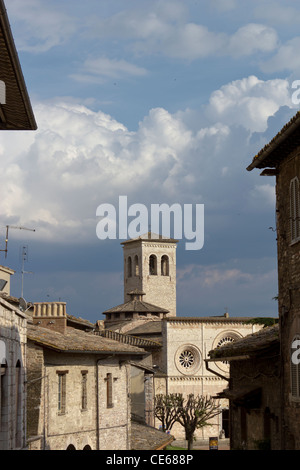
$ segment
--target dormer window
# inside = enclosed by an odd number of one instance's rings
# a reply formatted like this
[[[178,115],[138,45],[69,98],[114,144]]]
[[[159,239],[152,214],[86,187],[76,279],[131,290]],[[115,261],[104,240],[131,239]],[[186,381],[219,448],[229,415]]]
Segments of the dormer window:
[[[290,224],[291,238],[291,242],[294,242],[300,240],[300,209],[299,186],[299,181],[297,176],[291,180],[290,185]]]

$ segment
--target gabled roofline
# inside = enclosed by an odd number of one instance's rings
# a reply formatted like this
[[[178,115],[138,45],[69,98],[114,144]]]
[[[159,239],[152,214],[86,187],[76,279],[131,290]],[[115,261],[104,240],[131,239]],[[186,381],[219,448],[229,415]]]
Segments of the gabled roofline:
[[[284,152],[279,151],[281,146],[285,145],[290,144],[289,139],[297,130],[299,134],[300,122],[300,111],[298,111],[290,120],[288,123],[283,126],[283,127],[270,142],[263,147],[253,159],[251,164],[247,168],[248,172],[256,168],[261,168],[271,167],[275,168],[277,163],[283,159],[285,155]],[[274,155],[277,150],[278,155]]]
[[[0,26],[6,46],[7,50],[11,63],[17,84],[23,103],[28,121],[28,126],[24,127],[14,127],[12,122],[9,124],[13,127],[4,127],[4,130],[36,130],[37,126],[33,112],[30,100],[26,86],[21,66],[15,44],[10,25],[5,5],[4,0],[0,0]],[[7,105],[0,105],[0,111],[2,107]]]

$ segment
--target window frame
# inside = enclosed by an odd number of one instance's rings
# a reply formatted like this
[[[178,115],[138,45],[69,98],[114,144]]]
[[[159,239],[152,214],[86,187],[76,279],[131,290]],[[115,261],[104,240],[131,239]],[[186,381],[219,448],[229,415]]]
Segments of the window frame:
[[[88,402],[87,397],[88,399],[87,393],[88,389],[87,385],[88,375],[88,371],[86,370],[82,370],[81,373],[81,409],[82,411],[86,411],[88,407]]]
[[[290,240],[291,244],[297,243],[300,239],[300,199],[299,184],[299,180],[297,176],[292,178],[290,182],[289,193],[290,215]]]
[[[106,382],[106,407],[108,408],[112,408],[114,407],[113,398],[113,378],[112,373],[107,373],[106,376],[105,380]]]
[[[67,399],[66,394],[67,396],[67,377],[68,371],[60,370],[61,371],[56,371],[58,378],[58,382],[57,397],[58,401],[57,404],[58,414],[61,415],[67,414],[66,413]]]

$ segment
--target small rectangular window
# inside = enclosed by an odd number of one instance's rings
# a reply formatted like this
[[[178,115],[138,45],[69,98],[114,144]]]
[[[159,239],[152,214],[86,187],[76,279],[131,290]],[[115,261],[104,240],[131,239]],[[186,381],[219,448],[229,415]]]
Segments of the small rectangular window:
[[[107,373],[106,380],[106,386],[107,404],[107,408],[109,408],[113,407],[113,380],[112,375],[111,373]]]
[[[81,379],[81,408],[82,410],[86,410],[87,408],[87,371],[82,371],[81,374],[82,374]]]
[[[291,180],[290,185],[290,223],[291,239],[291,243],[300,239],[300,204],[299,185],[299,181],[297,177],[296,177]]]
[[[57,372],[58,376],[58,412],[63,415],[66,411],[66,381],[67,371],[63,371],[61,372]]]

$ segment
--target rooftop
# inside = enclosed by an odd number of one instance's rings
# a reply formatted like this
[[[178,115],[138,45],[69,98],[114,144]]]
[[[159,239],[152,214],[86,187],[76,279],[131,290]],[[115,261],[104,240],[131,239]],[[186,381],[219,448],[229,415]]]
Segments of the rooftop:
[[[154,233],[149,231],[150,232],[145,233],[145,234],[135,238],[127,240],[121,243],[123,245],[134,242],[139,241],[148,241],[163,242],[167,242],[178,243],[178,240],[172,238],[166,237],[162,236],[164,235]]]
[[[131,426],[131,450],[159,450],[163,449],[174,440],[174,437],[163,432],[153,427],[134,421],[132,421]]]
[[[275,168],[282,159],[289,154],[297,147],[300,145],[300,110],[289,120],[270,142],[263,147],[253,159],[252,163],[247,168],[248,172],[255,168]]]
[[[102,314],[115,313],[122,313],[120,312],[132,313],[136,312],[137,313],[168,313],[169,311],[161,307],[156,306],[152,304],[145,302],[141,300],[134,299],[107,310]]]
[[[129,344],[121,343],[115,340],[97,335],[91,332],[86,332],[73,328],[67,327],[65,334],[60,333],[52,330],[28,323],[27,330],[27,335],[28,339],[44,347],[60,352],[84,353],[101,354],[106,353],[127,354],[134,354],[141,355],[145,354],[145,351],[139,347],[133,346]]]
[[[211,360],[232,360],[243,357],[251,357],[260,355],[270,349],[279,347],[279,327],[278,323],[276,325],[264,328],[257,332],[246,336],[234,342],[225,344],[224,345],[209,352],[208,354]]]
[[[0,0],[0,48],[1,52],[0,63],[0,79],[5,85],[5,103],[0,103],[0,129],[5,130],[36,130],[37,128],[30,101],[14,41],[5,7],[4,1]]]

